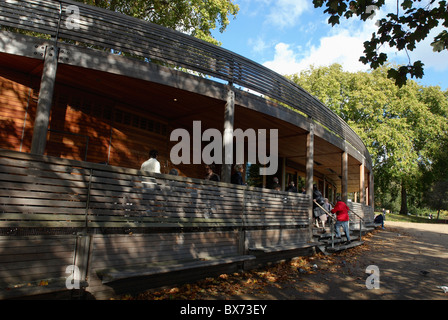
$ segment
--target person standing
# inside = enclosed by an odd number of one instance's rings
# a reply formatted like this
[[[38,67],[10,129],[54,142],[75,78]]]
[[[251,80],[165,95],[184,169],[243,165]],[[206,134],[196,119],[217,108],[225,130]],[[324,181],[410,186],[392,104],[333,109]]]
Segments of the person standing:
[[[218,182],[220,181],[220,177],[214,172],[215,170],[215,166],[212,164],[208,165],[206,165],[205,168],[206,175],[205,176],[205,180],[215,181]]]
[[[159,160],[158,162],[157,158],[158,156],[158,151],[156,150],[151,150],[149,154],[149,159],[142,164],[140,170],[152,173],[161,173]]]
[[[231,177],[231,183],[239,185],[244,185],[242,174],[244,170],[243,165],[239,164],[236,164],[234,168],[235,172]]]
[[[323,210],[321,208],[324,204],[324,199],[316,184],[314,184],[313,187],[313,215],[315,223],[317,228],[319,228],[319,226],[320,216],[324,214]],[[323,226],[324,228],[324,224],[322,222]]]
[[[348,226],[349,218],[348,211],[350,210],[346,203],[342,201],[343,200],[339,197],[338,196],[336,206],[330,211],[335,214],[336,214],[335,233],[335,234],[337,238],[341,238],[340,231],[340,227],[342,226],[347,238],[347,242],[343,243],[346,244],[350,244],[351,242],[349,231],[349,224]]]

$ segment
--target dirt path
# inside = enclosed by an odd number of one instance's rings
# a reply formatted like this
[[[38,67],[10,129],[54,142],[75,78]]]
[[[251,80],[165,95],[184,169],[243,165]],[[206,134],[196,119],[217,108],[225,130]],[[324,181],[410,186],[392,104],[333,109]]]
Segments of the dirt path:
[[[448,295],[438,286],[448,286],[448,225],[392,222],[386,221],[385,230],[376,230],[363,238],[366,244],[342,252],[327,256],[321,253],[310,257],[304,257],[268,268],[243,274],[223,275],[215,279],[211,278],[198,283],[171,289],[155,294],[144,294],[138,298],[147,300],[158,299],[226,300],[230,299],[245,300],[370,300],[448,300]],[[379,284],[379,288],[367,289],[366,280],[378,276],[372,287]],[[374,265],[377,269],[377,274],[366,273],[366,267]]]
[[[386,221],[385,230],[376,231],[369,237],[365,239],[366,245],[333,256],[329,258],[321,255],[309,262],[318,265],[317,271],[301,275],[291,281],[280,286],[269,286],[267,294],[257,295],[248,295],[239,297],[245,299],[325,299],[361,300],[366,299],[429,300],[448,299],[448,295],[438,286],[448,286],[448,225],[424,224],[393,222]],[[371,265],[378,266],[379,284],[379,289],[367,289],[365,280],[372,275],[366,272],[366,268]]]

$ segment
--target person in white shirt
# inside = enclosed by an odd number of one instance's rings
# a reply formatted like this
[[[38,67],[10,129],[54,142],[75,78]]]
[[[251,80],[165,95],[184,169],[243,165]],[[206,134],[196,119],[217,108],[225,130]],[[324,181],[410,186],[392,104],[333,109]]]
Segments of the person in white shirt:
[[[158,160],[157,159],[158,154],[157,150],[151,150],[149,154],[149,156],[150,158],[141,165],[141,169],[140,170],[153,173],[161,173],[160,168],[160,164]]]

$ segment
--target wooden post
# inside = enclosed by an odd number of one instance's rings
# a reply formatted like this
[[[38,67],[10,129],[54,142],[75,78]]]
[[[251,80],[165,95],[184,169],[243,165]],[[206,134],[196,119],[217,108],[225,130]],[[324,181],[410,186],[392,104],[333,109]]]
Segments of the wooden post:
[[[80,278],[76,280],[85,281],[87,277],[88,271],[89,259],[91,247],[92,235],[81,233],[76,236],[76,250],[74,260],[74,264],[79,268],[80,274],[79,273]]]
[[[309,202],[309,210],[310,228],[312,227],[313,209],[313,178],[314,172],[313,174],[314,158],[314,124],[310,124],[310,130],[307,136],[306,147],[307,147],[306,170],[306,194],[310,197]]]
[[[285,191],[287,186],[286,185],[286,159],[284,156],[282,159],[282,175],[281,190],[284,191]]]
[[[374,211],[374,175],[372,171],[370,171],[369,174],[369,191],[368,195],[369,199],[369,205]]]
[[[326,177],[324,174],[323,181],[323,191],[322,193],[324,198],[327,198],[328,197],[327,192],[327,184]]]
[[[31,147],[31,153],[36,154],[43,155],[45,151],[47,140],[47,136],[49,121],[51,107],[53,98],[54,86],[56,78],[56,74],[58,61],[58,48],[55,46],[47,46],[46,49],[43,69],[40,86],[37,108]]]
[[[344,151],[342,154],[342,172],[341,191],[341,195],[342,201],[346,202],[347,204],[348,196],[348,153],[346,147]]]
[[[360,202],[361,204],[365,204],[365,180],[364,163],[364,158],[360,166]]]
[[[234,114],[235,108],[234,104],[235,100],[235,96],[232,83],[229,83],[226,102],[224,114],[224,123],[223,146],[223,163],[221,173],[221,181],[225,182],[230,183],[231,179],[232,166],[233,160],[233,141],[234,119]]]

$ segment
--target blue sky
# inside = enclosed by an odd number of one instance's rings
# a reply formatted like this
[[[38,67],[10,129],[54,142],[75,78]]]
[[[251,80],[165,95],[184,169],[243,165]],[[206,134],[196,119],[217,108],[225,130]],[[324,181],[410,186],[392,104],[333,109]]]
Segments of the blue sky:
[[[363,42],[370,39],[371,35],[376,29],[375,23],[378,18],[386,16],[387,11],[396,12],[396,1],[390,0],[384,9],[376,10],[371,20],[363,22],[358,19],[341,19],[341,24],[333,27],[327,23],[328,16],[323,13],[323,8],[315,9],[311,0],[233,0],[239,5],[240,10],[235,20],[232,20],[224,33],[217,32],[213,33],[216,39],[222,42],[223,47],[268,67],[281,74],[292,74],[308,68],[310,65],[323,66],[338,63],[342,65],[345,71],[367,71],[369,67],[358,61],[363,54]],[[427,86],[439,86],[444,90],[448,90],[448,51],[441,53],[433,53],[430,45],[432,36],[419,44],[416,50],[409,52],[411,61],[421,60],[424,64],[425,72],[423,79],[416,79],[420,84]],[[384,52],[388,54],[390,63],[407,64],[408,60],[405,52],[398,52],[394,49],[385,48]]]

